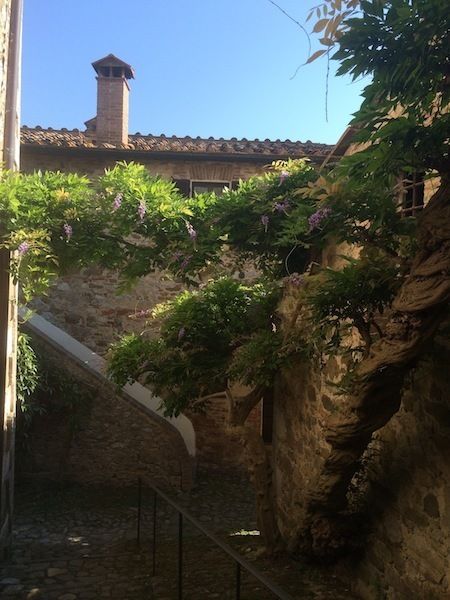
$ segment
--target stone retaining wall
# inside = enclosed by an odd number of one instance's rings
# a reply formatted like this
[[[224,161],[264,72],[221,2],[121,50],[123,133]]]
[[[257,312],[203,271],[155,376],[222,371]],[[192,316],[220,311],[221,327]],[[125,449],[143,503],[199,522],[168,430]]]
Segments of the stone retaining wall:
[[[198,466],[213,469],[236,471],[246,470],[246,466],[243,460],[243,449],[239,437],[227,431],[228,413],[228,403],[226,399],[215,399],[210,404],[205,414],[188,412],[186,414],[192,423],[196,432],[197,462]],[[261,402],[253,409],[246,422],[257,430],[261,430]]]
[[[141,333],[145,323],[142,318],[133,318],[142,310],[151,309],[157,304],[172,298],[181,292],[183,285],[165,277],[159,272],[141,278],[132,289],[124,293],[119,293],[119,281],[118,274],[109,270],[92,267],[83,271],[62,277],[58,281],[49,291],[48,296],[44,296],[32,303],[32,307],[42,316],[100,355],[105,355],[110,344],[126,333]],[[157,325],[150,321],[145,328],[157,330]]]
[[[141,279],[133,289],[125,293],[118,293],[118,275],[112,271],[91,268],[78,273],[60,278],[48,295],[33,302],[32,306],[43,317],[66,332],[101,356],[105,355],[110,345],[125,333],[140,333],[145,325],[147,331],[157,331],[157,323],[146,322],[141,318],[133,318],[142,310],[146,310],[177,295],[184,289],[182,284],[166,277],[160,273],[151,274]],[[197,442],[197,460],[200,467],[206,466],[221,469],[244,469],[241,460],[242,449],[235,437],[226,432],[227,410],[226,400],[218,400],[212,402],[205,414],[188,413],[194,425]],[[260,428],[261,411],[256,407],[250,418],[256,429]]]
[[[47,344],[39,340],[35,344],[49,361],[51,367],[72,377],[89,392],[90,401],[85,409],[76,416],[75,429],[71,427],[72,414],[66,410],[53,410],[35,417],[29,439],[28,458],[20,464],[22,473],[40,473],[47,476],[70,479],[84,484],[135,485],[139,475],[144,476],[160,484],[186,489],[192,485],[194,465],[178,432],[168,424],[152,415],[144,408],[126,396],[117,394],[113,386],[100,380]]]

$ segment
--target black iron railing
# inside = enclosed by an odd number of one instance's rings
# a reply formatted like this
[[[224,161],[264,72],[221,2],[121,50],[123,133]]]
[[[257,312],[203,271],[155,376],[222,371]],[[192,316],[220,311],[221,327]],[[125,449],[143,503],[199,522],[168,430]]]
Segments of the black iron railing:
[[[233,560],[235,564],[235,579],[234,584],[236,600],[241,600],[241,575],[243,570],[248,572],[279,600],[294,600],[292,596],[284,591],[246,560],[236,551],[218,537],[206,529],[202,524],[157,487],[146,482],[146,487],[152,489],[152,575],[156,576],[157,536],[157,519],[158,497],[164,501],[176,511],[178,516],[177,573],[177,584],[178,600],[183,600],[183,560],[184,556],[183,541],[183,531],[185,520],[201,532]],[[140,544],[141,534],[142,504],[142,482],[139,478],[138,483],[137,534],[137,540]]]

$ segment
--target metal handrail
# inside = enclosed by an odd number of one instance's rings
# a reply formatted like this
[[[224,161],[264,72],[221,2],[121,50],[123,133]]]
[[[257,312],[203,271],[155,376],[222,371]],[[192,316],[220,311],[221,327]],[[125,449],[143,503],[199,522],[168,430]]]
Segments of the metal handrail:
[[[268,578],[230,546],[225,542],[205,528],[198,520],[153,484],[146,484],[153,492],[153,516],[152,563],[153,576],[156,576],[156,534],[157,500],[158,496],[162,498],[165,502],[176,510],[178,514],[178,600],[183,600],[183,525],[185,519],[212,541],[234,560],[236,566],[235,579],[235,600],[241,600],[241,572],[242,568],[247,571],[262,584],[280,600],[294,600],[294,598],[283,590],[275,583]],[[138,543],[140,543],[142,506],[142,482],[139,477],[138,484],[137,538]]]

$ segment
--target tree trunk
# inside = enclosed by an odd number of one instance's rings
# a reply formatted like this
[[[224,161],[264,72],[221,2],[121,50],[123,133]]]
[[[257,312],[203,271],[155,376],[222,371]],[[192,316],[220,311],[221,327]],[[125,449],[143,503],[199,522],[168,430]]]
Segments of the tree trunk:
[[[255,492],[256,505],[257,525],[264,543],[266,554],[272,555],[281,549],[281,539],[276,519],[275,512],[272,476],[272,467],[270,454],[259,432],[249,425],[244,424],[254,406],[262,399],[263,391],[258,388],[242,398],[235,398],[228,390],[227,395],[229,402],[229,430],[238,435],[244,448],[246,465],[248,469],[251,482]]]
[[[304,541],[308,552],[317,557],[332,558],[344,550],[348,543],[349,535],[344,526],[348,487],[359,465],[360,459],[375,431],[384,426],[399,409],[404,378],[420,357],[425,345],[433,336],[446,315],[450,296],[450,190],[449,179],[445,178],[421,215],[419,226],[418,240],[419,248],[412,265],[411,272],[398,293],[393,304],[393,310],[386,327],[385,336],[374,343],[367,358],[363,359],[356,369],[352,391],[343,411],[330,422],[325,438],[331,447],[319,477],[308,499]]]

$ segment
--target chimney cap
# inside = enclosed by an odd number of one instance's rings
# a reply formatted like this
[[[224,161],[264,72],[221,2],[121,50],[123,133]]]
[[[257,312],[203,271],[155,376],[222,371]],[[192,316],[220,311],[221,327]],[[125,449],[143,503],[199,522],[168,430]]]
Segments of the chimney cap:
[[[125,78],[128,79],[134,78],[134,71],[132,67],[111,53],[106,56],[98,60],[93,62],[92,65],[97,74],[99,74],[99,67],[122,67],[124,70]]]

